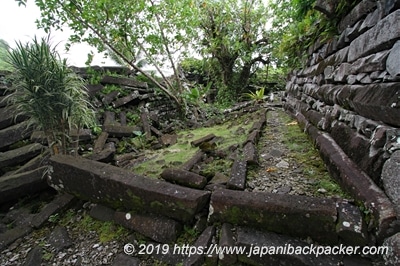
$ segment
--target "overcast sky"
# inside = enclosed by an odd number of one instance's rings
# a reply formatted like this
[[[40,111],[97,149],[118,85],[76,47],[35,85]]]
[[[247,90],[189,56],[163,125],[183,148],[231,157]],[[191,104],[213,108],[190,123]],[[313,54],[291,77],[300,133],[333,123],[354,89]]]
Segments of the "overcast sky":
[[[36,7],[33,0],[28,0],[27,7],[21,6],[20,8],[15,0],[1,0],[0,9],[0,38],[6,41],[11,47],[15,47],[15,42],[18,41],[25,43],[31,40],[35,35],[38,37],[43,37],[47,35],[43,30],[38,30],[34,21],[40,17],[40,12],[38,7]],[[87,55],[92,49],[95,53],[95,49],[91,48],[85,44],[73,45],[67,55],[64,49],[65,42],[68,38],[68,31],[60,32],[54,32],[51,33],[52,39],[53,44],[61,43],[58,45],[59,53],[68,60],[69,65],[81,66],[85,66],[85,62],[87,58]],[[115,65],[111,60],[104,59],[102,55],[95,55],[92,65]]]

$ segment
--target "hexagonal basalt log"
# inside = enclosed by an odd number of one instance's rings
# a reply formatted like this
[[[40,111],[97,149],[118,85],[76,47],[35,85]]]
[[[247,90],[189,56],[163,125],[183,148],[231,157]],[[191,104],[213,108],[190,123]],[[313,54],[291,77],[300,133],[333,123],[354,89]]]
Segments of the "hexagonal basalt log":
[[[65,191],[78,197],[79,198],[96,202],[115,208],[122,208],[133,211],[154,213],[166,216],[180,221],[187,222],[193,220],[195,214],[204,208],[208,202],[210,196],[209,192],[182,187],[163,181],[146,178],[135,174],[129,171],[114,166],[85,159],[62,155],[52,156],[49,162],[52,167],[52,172],[48,179],[49,185],[59,190]]]
[[[330,199],[323,199],[292,195],[284,195],[269,193],[246,192],[223,189],[219,189],[212,192],[210,207],[210,222],[225,222],[240,225],[249,226],[253,228],[287,234],[300,237],[310,237],[322,243],[335,243],[338,241],[335,227],[337,218],[337,212],[335,202]]]

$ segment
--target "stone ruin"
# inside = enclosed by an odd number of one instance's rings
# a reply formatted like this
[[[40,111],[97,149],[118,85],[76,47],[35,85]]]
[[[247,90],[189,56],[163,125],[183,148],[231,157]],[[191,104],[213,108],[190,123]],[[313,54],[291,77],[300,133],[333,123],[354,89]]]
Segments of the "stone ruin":
[[[185,224],[196,225],[202,232],[193,246],[205,246],[216,243],[222,246],[250,246],[254,245],[283,246],[289,243],[298,246],[309,245],[304,239],[311,239],[322,245],[347,245],[359,246],[388,244],[393,250],[385,259],[388,265],[397,265],[400,251],[396,249],[400,240],[399,226],[400,126],[400,71],[398,61],[400,57],[399,1],[363,1],[359,3],[340,24],[341,35],[328,43],[317,42],[309,51],[309,59],[305,68],[292,72],[287,83],[283,107],[295,117],[317,146],[331,174],[369,213],[368,218],[354,205],[343,200],[245,191],[247,167],[257,161],[257,142],[266,122],[266,109],[260,109],[245,142],[241,143],[240,156],[234,158],[229,181],[212,185],[206,178],[191,171],[193,166],[204,158],[204,152],[200,150],[180,167],[164,169],[160,179],[149,179],[117,166],[111,139],[133,136],[132,131],[140,130],[156,137],[158,141],[154,145],[169,145],[165,137],[169,132],[168,119],[160,122],[160,118],[177,116],[176,110],[164,96],[158,94],[145,83],[135,80],[126,69],[112,69],[125,74],[127,78],[103,77],[99,85],[89,87],[91,96],[102,95],[94,99],[94,106],[111,105],[122,110],[118,115],[106,111],[101,118],[103,133],[95,139],[93,156],[86,159],[61,155],[45,158],[40,154],[45,145],[39,133],[26,126],[24,116],[14,122],[5,103],[0,104],[0,169],[25,164],[14,172],[2,172],[0,179],[0,205],[23,196],[39,192],[51,186],[61,194],[33,217],[30,224],[17,227],[0,233],[0,251],[17,239],[42,226],[51,214],[67,208],[76,197],[95,203],[91,211],[92,216],[105,221],[114,221],[159,243],[174,243]],[[349,259],[342,256],[329,256],[317,257],[301,255],[251,257],[236,255],[220,257],[214,255],[167,259],[186,265],[216,264],[229,265],[238,262],[253,265],[269,265],[283,263],[290,265],[337,265]],[[132,105],[140,110],[141,128],[127,125],[125,108]],[[133,92],[122,98],[115,91],[105,95],[101,93],[105,84],[114,84]],[[46,179],[42,178],[44,170],[43,161],[48,161],[50,168]],[[212,141],[215,136],[210,135],[192,144],[197,147],[204,141]],[[318,4],[317,8],[330,16],[329,5]],[[84,132],[80,138],[83,142],[93,137]],[[11,145],[26,140],[25,146],[15,148]],[[86,75],[85,69],[76,69],[82,76]],[[6,85],[2,85],[0,92],[4,95]],[[359,257],[359,264],[367,262]],[[127,161],[133,158],[122,158]]]

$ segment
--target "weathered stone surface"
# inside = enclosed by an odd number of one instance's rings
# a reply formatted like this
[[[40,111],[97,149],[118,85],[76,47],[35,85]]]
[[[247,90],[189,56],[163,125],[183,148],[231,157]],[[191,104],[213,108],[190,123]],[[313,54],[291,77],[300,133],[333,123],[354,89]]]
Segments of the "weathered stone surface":
[[[6,167],[9,166],[14,166],[27,161],[33,158],[39,154],[40,154],[43,148],[42,144],[37,143],[33,143],[35,144],[29,144],[19,148],[5,152],[1,153],[0,151],[0,168]]]
[[[177,143],[177,138],[179,137],[175,134],[163,134],[160,138],[162,145],[166,146],[168,146],[166,147],[171,146]]]
[[[188,171],[196,164],[201,161],[203,157],[206,154],[202,151],[200,150],[196,152],[191,159],[190,159],[181,166],[181,169],[184,170]]]
[[[400,97],[399,99],[400,92],[400,88],[397,83],[385,83],[381,84],[373,84],[358,88],[354,92],[354,98],[351,99],[352,106],[354,106],[354,110],[360,115],[377,121],[381,121],[388,124],[400,127],[400,119],[398,119],[400,116]]]
[[[399,23],[397,23],[400,19],[400,10],[397,10],[392,13],[378,22],[376,26],[372,28],[360,36],[351,43],[349,48],[348,61],[352,62],[361,57],[374,52],[390,49],[393,45],[400,37],[400,27]]]
[[[400,54],[400,41],[397,41],[393,47],[392,48],[386,61],[386,68],[390,75],[395,76],[400,75],[400,66],[399,62]]]
[[[230,177],[230,178],[227,184],[227,188],[231,189],[240,190],[244,190],[245,188],[246,180],[247,166],[247,162],[242,160],[235,160],[232,166]]]
[[[95,141],[94,146],[93,152],[98,153],[102,151],[106,142],[108,137],[108,133],[106,132],[101,132],[101,133]]]
[[[317,145],[330,173],[341,185],[344,189],[348,190],[355,199],[360,200],[365,203],[365,206],[371,210],[376,223],[375,232],[378,241],[382,241],[387,235],[392,234],[395,230],[393,222],[396,221],[396,215],[394,207],[383,191],[372,181],[370,177],[363,172],[359,168],[343,151],[338,145],[328,134],[324,133],[318,136],[316,140]]]
[[[57,226],[51,233],[48,238],[47,240],[48,242],[56,251],[60,251],[72,246],[73,245],[73,241],[70,237],[68,232],[66,228],[62,226]]]
[[[25,226],[15,227],[15,228],[8,230],[5,233],[1,234],[0,235],[0,251],[4,250],[6,247],[18,239],[23,237],[27,235],[33,231],[32,227],[31,227],[27,225]]]
[[[100,82],[103,84],[114,84],[126,86],[130,87],[134,87],[147,89],[148,88],[148,84],[147,83],[138,81],[134,79],[128,78],[119,77],[109,76],[104,76]]]
[[[101,100],[104,105],[106,106],[115,100],[120,94],[120,92],[116,90],[114,91],[112,91],[107,94],[103,96]]]
[[[332,18],[335,14],[336,7],[338,3],[338,0],[328,0],[330,1],[317,0],[313,8],[323,13],[328,17]]]
[[[182,229],[182,225],[176,221],[172,219],[165,217],[156,215],[148,214],[143,214],[120,212],[116,211],[114,215],[114,220],[119,224],[127,228],[135,231],[155,241],[162,243],[169,243],[174,242],[177,238],[179,233]]]
[[[108,142],[110,143],[106,143],[103,150],[102,151],[91,154],[87,157],[89,159],[101,162],[103,162],[107,163],[112,161],[114,157],[115,151],[116,153],[116,148],[114,142]]]
[[[252,227],[295,236],[304,237],[310,237],[322,243],[336,243],[337,239],[336,228],[337,212],[335,202],[330,199],[322,199],[303,196],[285,195],[270,193],[247,192],[223,189],[219,189],[212,192],[210,207],[210,214],[209,218],[210,222],[225,222],[238,225],[244,225]]]
[[[193,247],[200,248],[204,248],[205,253],[212,242],[212,238],[214,237],[215,233],[215,227],[213,226],[208,226],[202,233],[198,238],[193,245]],[[188,266],[200,266],[204,265],[205,259],[205,254],[201,254],[198,252],[192,252],[195,254],[193,254],[186,259],[183,263],[183,265]]]
[[[23,265],[24,266],[40,266],[42,265],[43,257],[43,251],[41,247],[37,246],[28,252],[28,253],[25,261]]]
[[[30,171],[14,175],[4,177],[0,177],[0,205],[6,202],[15,200],[28,195],[32,195],[45,189],[49,187],[46,182],[42,177],[46,168],[47,167],[40,167],[40,168]]]
[[[372,9],[376,8],[376,2],[371,0],[365,0],[363,1],[362,1],[355,7],[353,9],[340,23],[339,26],[339,30],[342,31],[346,28],[352,26],[358,21],[362,18],[366,16]]]
[[[31,225],[35,228],[39,228],[46,222],[47,222],[50,216],[58,212],[61,212],[69,207],[74,203],[75,203],[75,199],[72,195],[66,194],[59,194],[61,195],[57,195],[55,199],[49,203],[44,206],[39,213],[36,214],[33,218],[31,222]]]
[[[124,265],[135,266],[140,266],[140,259],[139,259],[135,257],[124,254],[118,254],[115,258],[112,264],[112,266],[120,266]]]
[[[198,147],[201,143],[212,140],[212,139],[216,137],[214,134],[211,134],[207,135],[199,139],[195,140],[190,143],[193,147]]]
[[[203,189],[207,183],[207,181],[206,177],[200,175],[192,172],[180,169],[172,168],[167,168],[161,173],[161,177],[167,181],[188,187],[192,188]]]
[[[128,103],[129,103],[134,100],[139,98],[139,92],[135,91],[126,96],[121,98],[119,98],[112,102],[112,106],[115,108],[121,107],[122,106]]]
[[[255,146],[252,142],[248,142],[244,145],[243,150],[243,152],[244,162],[245,160],[248,165],[257,165],[258,163],[258,157],[257,150]]]
[[[4,108],[0,108],[0,129],[3,129],[8,127],[16,123],[18,123],[23,121],[27,119],[27,117],[26,116],[22,116],[20,115],[14,118],[13,111],[10,107],[6,107]]]
[[[98,220],[103,221],[113,221],[115,212],[116,211],[108,207],[104,206],[100,204],[95,204],[95,205],[91,207],[89,214],[92,217]]]
[[[271,232],[266,232],[258,231],[252,228],[246,227],[237,227],[237,246],[246,247],[246,252],[243,254],[238,254],[239,261],[246,263],[249,265],[282,265],[305,266],[313,265],[317,266],[334,266],[340,264],[340,257],[335,257],[331,255],[317,256],[311,254],[307,255],[301,252],[295,250],[305,248],[304,250],[308,251],[312,248],[318,248],[313,244],[309,244],[298,239],[289,237],[285,235],[276,234]]]
[[[388,253],[383,255],[383,257],[385,261],[385,265],[400,265],[400,233],[398,233],[386,239],[385,240],[383,245],[389,247],[389,251]]]
[[[367,73],[375,71],[382,71],[386,69],[386,61],[388,57],[389,53],[389,50],[385,50],[387,51],[382,51],[374,54],[363,57],[357,60],[353,63],[351,65],[351,69],[347,71],[352,74]]]
[[[381,178],[382,178],[383,186],[387,195],[393,203],[400,218],[400,150],[396,150],[391,156],[384,164],[383,166]]]
[[[338,214],[337,231],[341,240],[341,243],[351,246],[364,246],[368,244],[367,226],[364,221],[359,208],[346,202],[338,202]]]
[[[173,218],[179,221],[191,221],[196,213],[203,209],[206,205],[209,199],[210,194],[209,192],[192,189],[176,185],[163,181],[143,177],[126,170],[113,166],[81,158],[75,158],[70,156],[59,155],[51,157],[49,162],[52,167],[53,172],[48,178],[48,183],[55,188],[77,196],[79,198],[97,202],[115,208],[123,208],[127,210],[147,211]]]
[[[221,231],[219,241],[219,246],[222,247],[232,247],[236,244],[234,238],[233,230],[233,226],[231,224],[227,223],[223,223],[221,227]],[[234,265],[237,261],[237,254],[228,254],[220,253],[219,256],[219,265],[226,266]]]
[[[103,131],[107,132],[110,136],[117,137],[130,137],[134,136],[134,131],[141,131],[141,129],[140,127],[132,126],[128,126],[110,125],[103,125],[102,128]]]
[[[27,121],[14,125],[1,130],[0,131],[0,149],[1,149],[19,141],[27,138],[31,135],[32,131],[33,131],[31,126],[30,128],[29,125]]]

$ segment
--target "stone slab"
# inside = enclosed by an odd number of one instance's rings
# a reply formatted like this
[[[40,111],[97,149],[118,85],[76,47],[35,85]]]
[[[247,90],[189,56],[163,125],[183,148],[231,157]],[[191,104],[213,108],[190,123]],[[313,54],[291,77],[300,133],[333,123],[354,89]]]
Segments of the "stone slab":
[[[24,139],[29,138],[33,130],[32,129],[27,121],[11,126],[4,129],[0,130],[0,149],[4,148],[12,144]]]
[[[180,186],[163,181],[144,177],[114,166],[82,158],[77,158],[70,156],[58,155],[50,158],[49,163],[52,167],[52,172],[47,181],[52,187],[69,193],[83,199],[104,204],[109,207],[140,211],[146,210],[148,212],[160,214],[181,221],[189,221],[193,220],[194,216],[205,207],[208,202],[210,196],[209,192],[192,189]]]
[[[33,158],[40,154],[43,148],[44,148],[41,144],[37,143],[32,143],[34,144],[29,144],[19,148],[7,151],[7,152],[0,153],[0,168],[11,166],[15,166],[24,162],[28,161]]]
[[[336,225],[337,217],[336,203],[331,199],[311,198],[311,197],[292,195],[285,195],[270,193],[250,192],[221,189],[217,189],[212,193],[210,205],[209,222],[224,222],[236,225],[244,225],[259,229],[301,237],[310,237],[322,243],[337,243]]]
[[[348,61],[352,62],[368,54],[384,50],[390,49],[394,44],[400,37],[400,23],[397,22],[400,20],[400,10],[396,10],[381,20],[372,28],[361,35],[357,38],[350,44],[348,56]]]
[[[47,167],[40,167],[40,168],[22,173],[8,176],[0,178],[0,204],[10,201],[16,200],[23,197],[34,194],[48,188],[48,186],[43,178],[44,172]]]
[[[122,212],[117,211],[114,215],[114,220],[119,224],[131,230],[133,230],[151,239],[160,243],[168,243],[175,242],[178,237],[179,233],[182,229],[182,225],[176,221],[172,219],[165,217],[156,215],[148,214],[142,214]]]
[[[204,248],[205,252],[207,251],[207,250],[210,246],[212,242],[212,238],[214,237],[216,230],[214,226],[208,226],[201,234],[197,239],[191,248],[193,247],[200,248]],[[192,266],[197,266],[208,265],[210,264],[205,264],[206,256],[205,254],[200,254],[199,252],[195,252],[195,253],[188,257],[183,263],[183,265]],[[210,259],[211,257],[211,253],[209,257]]]
[[[207,183],[207,178],[201,175],[188,171],[180,169],[174,168],[167,168],[161,173],[161,177],[165,180],[174,183],[188,187],[193,188],[199,189],[203,189]]]
[[[247,166],[247,162],[243,160],[235,160],[232,166],[229,182],[228,180],[227,184],[227,188],[231,189],[240,190],[245,190],[246,180]]]
[[[383,191],[372,181],[370,177],[361,170],[344,152],[340,147],[332,138],[328,133],[321,133],[316,139],[316,143],[322,157],[332,177],[336,179],[342,188],[346,189],[356,200],[360,200],[372,212],[372,216],[375,220],[374,222],[375,226],[374,231],[378,241],[382,241],[387,235],[391,234],[397,229],[394,223],[396,220],[396,213],[393,205]]]

